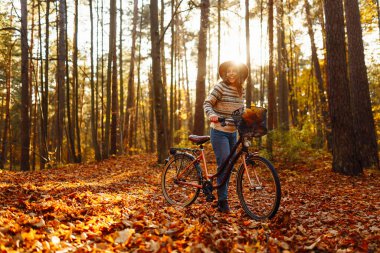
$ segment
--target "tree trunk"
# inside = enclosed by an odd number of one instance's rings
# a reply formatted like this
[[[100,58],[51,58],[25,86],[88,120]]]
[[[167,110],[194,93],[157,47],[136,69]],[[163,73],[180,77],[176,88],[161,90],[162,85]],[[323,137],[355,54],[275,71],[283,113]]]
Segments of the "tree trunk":
[[[221,36],[221,0],[218,0],[217,4],[218,22],[218,39],[217,44],[218,42],[217,48],[218,46],[217,59],[217,64],[218,68],[221,63],[220,64],[220,60]],[[216,71],[216,78],[218,81],[219,77],[219,71]]]
[[[149,73],[149,104],[148,102],[149,108],[149,145],[148,147],[149,153],[153,153],[155,149],[154,148],[154,111],[155,107],[154,94],[154,90],[152,77],[152,73]]]
[[[141,96],[142,98],[141,89],[141,63],[142,59],[141,54],[141,50],[142,30],[142,19],[143,15],[140,15],[139,34],[139,39],[138,46],[139,44],[138,56],[137,75],[137,98],[135,107],[136,109],[136,114],[135,112],[136,118],[134,128],[136,132],[134,135],[134,146],[137,146],[137,133],[138,125],[142,125],[137,122],[142,119],[139,115],[140,101]],[[141,4],[141,9],[143,9],[143,4]],[[144,135],[146,138],[145,132],[145,128],[144,131]],[[140,139],[140,144],[142,141],[140,137]],[[145,126],[145,120],[144,122],[144,128]]]
[[[33,62],[34,41],[35,19],[35,7],[34,9],[35,4],[35,0],[32,0],[31,3],[32,8],[31,9],[31,14],[30,19],[31,21],[29,46],[28,50],[29,54],[29,60],[28,64],[29,68],[29,76],[28,74],[29,82],[29,104],[30,110],[29,108],[30,129],[30,133],[31,143],[29,152],[31,155],[31,170],[34,170],[33,166],[35,166],[35,148],[34,143],[35,137],[33,134],[34,126],[34,122],[33,97],[33,79],[35,71],[35,68]]]
[[[310,12],[310,5],[308,1],[309,0],[305,0],[304,7],[305,7],[308,30],[309,35],[311,44],[312,57],[312,61],[314,69],[315,76],[317,80],[319,97],[323,123],[324,121],[324,132],[328,133],[326,130],[326,126],[329,125],[329,121],[327,107],[328,107],[326,98],[325,94],[325,90],[323,82],[322,74],[318,58],[316,45],[315,44],[314,33],[312,24],[312,20]]]
[[[251,64],[250,57],[251,59],[250,48],[250,27],[249,23],[250,19],[249,6],[249,0],[245,0],[245,20],[246,40],[246,46],[247,50],[246,61],[248,69],[248,74],[246,87],[246,107],[249,108],[251,107],[252,97],[252,89],[251,70]]]
[[[198,62],[197,64],[198,68],[196,84],[196,96],[195,109],[194,122],[193,133],[197,135],[204,135],[204,127],[205,123],[203,105],[206,96],[205,91],[206,64],[207,52],[207,33],[209,26],[209,12],[210,4],[209,0],[202,0],[200,5],[201,7],[201,15],[199,35],[198,52]]]
[[[281,0],[277,2],[278,25],[277,30],[277,41],[278,63],[278,95],[279,101],[278,99],[279,107],[278,106],[279,123],[280,129],[285,130],[285,131],[289,130],[289,111],[288,106],[289,108],[288,97],[288,88],[285,69],[286,57],[285,36],[283,16],[284,16],[283,1]]]
[[[116,45],[116,0],[110,0],[110,19],[109,50],[108,58],[107,75],[107,82],[106,86],[107,92],[106,118],[105,129],[103,156],[104,158],[108,158],[109,154],[110,134],[111,102],[112,98],[111,97],[112,72],[113,64],[113,58],[116,52],[114,51],[115,49],[114,45]]]
[[[81,158],[80,141],[80,136],[78,112],[78,85],[79,87],[78,78],[78,0],[75,0],[74,3],[75,10],[74,11],[74,23],[73,46],[73,54],[72,58],[73,64],[73,71],[72,75],[73,85],[73,94],[74,100],[73,105],[73,111],[72,124],[70,121],[70,104],[69,85],[67,88],[67,103],[68,121],[69,135],[72,155],[75,162],[80,162]],[[77,152],[75,149],[75,143],[74,139],[76,135],[77,139]],[[76,153],[78,153],[78,158],[76,154]]]
[[[378,22],[379,36],[379,40],[380,38],[380,7],[379,0],[376,0],[377,14]]]
[[[192,111],[191,100],[189,84],[188,64],[187,57],[187,52],[186,41],[182,42],[184,43],[183,48],[184,46],[184,55],[186,79],[186,104],[188,120],[188,129],[191,129],[193,125],[193,123],[192,118],[193,120]]]
[[[112,45],[112,52],[113,50],[112,59],[112,93],[111,108],[112,112],[111,127],[111,144],[110,153],[114,156],[117,152],[117,128],[118,122],[117,124],[118,118],[118,92],[117,85],[118,87],[117,78],[117,64],[116,41],[116,19],[117,15],[116,10],[116,0],[114,2],[114,7],[112,7],[113,11],[113,13],[111,10],[112,16],[113,20],[114,18],[113,25],[111,28],[112,38],[113,36]]]
[[[344,27],[343,6],[341,0],[324,0],[326,27],[326,38],[328,81],[329,111],[330,112],[332,131],[332,146],[333,162],[332,166],[334,171],[348,175],[357,175],[362,173],[362,169],[356,148],[352,114],[348,81],[347,74],[346,53]]]
[[[268,89],[268,130],[269,132],[274,129],[274,118],[276,117],[276,113],[275,90],[274,78],[273,57],[273,0],[269,0],[268,5],[268,22],[269,44],[269,66]],[[272,137],[270,132],[267,139],[267,147],[270,154],[272,153]]]
[[[134,75],[135,62],[136,40],[137,32],[138,10],[138,0],[134,0],[133,22],[132,33],[132,39],[131,52],[130,65],[128,81],[128,87],[127,104],[125,116],[125,145],[128,153],[130,153],[129,150],[131,148],[131,144],[133,139],[129,134],[131,129],[130,129],[133,125],[131,119],[133,113],[135,102],[135,98]]]
[[[41,95],[40,93],[41,98],[39,102],[40,111],[39,118],[40,126],[39,124],[40,129],[39,142],[39,153],[40,169],[44,169],[44,163],[42,160],[46,159],[43,155],[43,150],[45,145],[44,142],[44,136],[43,138],[44,133],[43,129],[44,119],[43,111],[44,83],[44,67],[42,39],[42,31],[41,20],[42,22],[41,13],[41,3],[42,2],[38,1],[38,31],[39,43],[40,71],[40,89]],[[38,93],[38,85],[36,85],[36,90]],[[36,99],[38,98],[37,96]]]
[[[119,153],[124,154],[124,148],[125,150],[123,139],[124,141],[124,88],[124,82],[123,73],[124,75],[123,66],[123,45],[122,41],[123,29],[123,11],[122,4],[123,0],[120,0],[119,5],[120,3],[120,14],[119,18],[120,26],[119,33],[120,31],[119,38],[119,72],[120,102],[120,106],[119,111],[120,109],[120,115],[119,119],[120,119],[119,125],[120,143],[120,148]]]
[[[354,127],[356,139],[356,144],[362,166],[365,167],[377,166],[379,169],[379,161],[378,154],[376,133],[372,111],[371,102],[369,91],[369,86],[365,61],[364,50],[359,9],[358,0],[345,0],[345,9],[347,30],[348,44],[349,81],[351,101],[354,123]]]
[[[152,58],[153,85],[154,88],[155,112],[157,128],[157,140],[158,162],[161,163],[166,159],[168,145],[167,140],[167,133],[165,124],[167,117],[167,111],[166,98],[164,95],[163,87],[161,79],[160,45],[158,25],[158,5],[157,0],[150,0],[150,12],[151,34]]]
[[[95,113],[95,90],[94,85],[95,87],[94,80],[94,56],[93,58],[94,52],[93,31],[94,31],[93,20],[93,13],[92,0],[89,0],[90,13],[91,35],[91,53],[90,51],[91,57],[91,71],[90,75],[91,91],[91,126],[92,142],[95,154],[95,159],[98,161],[102,160],[101,159],[101,155],[98,142],[97,135],[97,127]]]
[[[22,89],[21,100],[22,110],[21,108],[22,125],[20,126],[21,136],[21,169],[27,172],[30,168],[29,159],[30,133],[29,102],[29,90],[28,67],[28,41],[27,20],[27,16],[28,12],[27,7],[27,0],[21,0],[21,57],[21,75]]]
[[[161,49],[161,62],[162,76],[163,86],[166,91],[167,84],[166,73],[165,50],[165,35],[164,31],[165,27],[164,28],[165,14],[165,1],[163,0],[161,0],[161,8],[160,25],[160,29],[162,36],[160,45]],[[143,3],[141,8],[142,9],[143,7]]]
[[[8,136],[8,132],[10,125],[10,98],[11,92],[12,70],[12,52],[14,44],[12,44],[9,49],[8,54],[8,68],[6,72],[6,94],[5,111],[5,115],[4,126],[2,142],[2,151],[0,154],[0,169],[4,169],[5,168],[5,164],[7,160],[7,152]]]
[[[41,137],[42,141],[41,142],[40,165],[40,169],[45,169],[45,163],[49,161],[48,148],[48,103],[49,95],[48,91],[49,77],[49,35],[50,30],[49,19],[50,5],[50,1],[46,1],[45,26],[45,60],[44,85],[42,95],[42,111],[41,132]]]
[[[62,157],[63,135],[65,103],[65,96],[64,92],[65,88],[66,64],[65,66],[66,58],[66,4],[65,0],[60,0],[59,11],[59,29],[58,52],[57,75],[57,86],[58,84],[57,91],[58,103],[56,127],[57,149],[56,159],[58,163],[62,163]]]
[[[170,68],[170,100],[169,121],[169,146],[172,146],[173,142],[174,124],[174,81],[175,61],[175,51],[176,35],[174,27],[175,22],[174,11],[175,1],[171,0],[171,14],[172,18],[171,27],[171,42],[170,61],[171,59]]]

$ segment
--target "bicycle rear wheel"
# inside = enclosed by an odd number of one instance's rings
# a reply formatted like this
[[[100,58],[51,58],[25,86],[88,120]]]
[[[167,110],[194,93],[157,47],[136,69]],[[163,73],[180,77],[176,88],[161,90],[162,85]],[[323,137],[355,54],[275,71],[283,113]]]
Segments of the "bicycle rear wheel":
[[[254,156],[246,160],[247,170],[246,172],[243,164],[240,166],[237,177],[237,192],[241,205],[248,216],[253,219],[258,220],[270,219],[275,215],[279,207],[281,196],[281,190],[280,183],[277,172],[269,161],[262,157]]]
[[[161,185],[164,197],[171,205],[187,206],[191,205],[196,199],[199,195],[200,189],[194,186],[190,185],[186,185],[186,183],[196,184],[201,185],[201,170],[194,165],[190,163],[195,159],[192,155],[184,153],[174,155],[165,166],[161,176]]]

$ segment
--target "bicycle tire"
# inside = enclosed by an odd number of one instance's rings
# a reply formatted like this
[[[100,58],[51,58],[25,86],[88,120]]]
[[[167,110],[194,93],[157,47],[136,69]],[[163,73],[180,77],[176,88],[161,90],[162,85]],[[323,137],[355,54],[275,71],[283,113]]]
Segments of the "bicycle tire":
[[[181,180],[185,182],[189,182],[194,183],[201,184],[201,171],[199,167],[193,165],[184,173],[180,179],[177,178],[178,174],[184,170],[190,162],[191,163],[195,159],[192,155],[185,153],[177,153],[168,161],[163,170],[161,177],[161,184],[162,190],[164,197],[168,203],[172,205],[176,205],[184,207],[191,205],[197,198],[199,194],[200,189],[193,186],[176,184],[176,180]]]
[[[249,217],[255,220],[273,219],[279,208],[281,197],[281,187],[278,175],[273,165],[269,161],[262,157],[254,156],[247,159],[246,163],[250,180],[248,177],[243,164],[240,167],[237,176],[237,193],[242,207]]]

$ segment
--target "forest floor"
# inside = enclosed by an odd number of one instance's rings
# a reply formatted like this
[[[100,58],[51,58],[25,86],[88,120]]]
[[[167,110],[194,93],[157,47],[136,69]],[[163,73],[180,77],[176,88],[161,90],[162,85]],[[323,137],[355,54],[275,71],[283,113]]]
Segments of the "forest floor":
[[[153,155],[138,155],[127,157],[114,157],[102,162],[77,165],[69,165],[61,168],[34,172],[22,172],[0,171],[0,252],[96,252],[312,252],[380,252],[380,173],[376,171],[366,171],[363,176],[357,177],[342,176],[331,171],[331,158],[327,155],[313,157],[305,153],[303,162],[289,163],[279,160],[275,162],[282,185],[282,199],[279,211],[273,220],[261,222],[251,220],[245,215],[238,202],[233,181],[231,184],[229,196],[232,210],[231,214],[220,214],[213,209],[210,203],[206,203],[202,194],[194,204],[187,208],[176,209],[166,203],[161,193],[160,182],[161,167],[157,166]]]

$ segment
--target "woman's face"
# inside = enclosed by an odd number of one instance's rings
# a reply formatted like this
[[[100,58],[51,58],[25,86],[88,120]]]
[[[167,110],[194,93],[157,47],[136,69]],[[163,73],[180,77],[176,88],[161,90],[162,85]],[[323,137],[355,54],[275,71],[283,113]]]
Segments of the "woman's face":
[[[227,80],[232,84],[233,84],[237,83],[238,77],[238,70],[235,66],[231,66],[227,68],[226,75]]]

